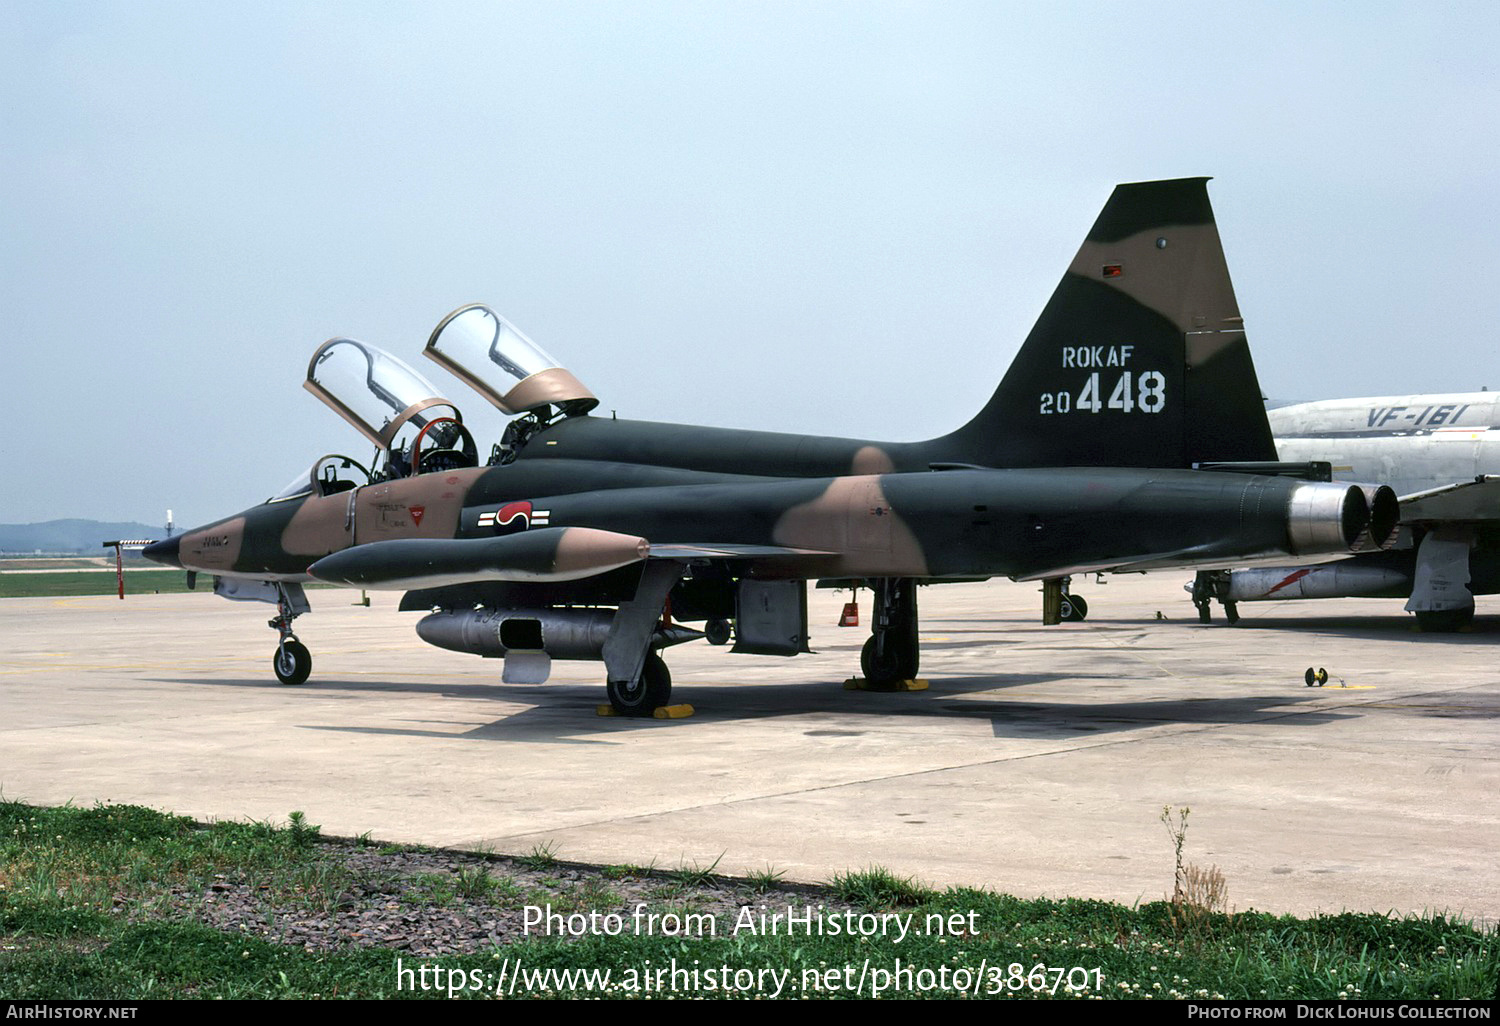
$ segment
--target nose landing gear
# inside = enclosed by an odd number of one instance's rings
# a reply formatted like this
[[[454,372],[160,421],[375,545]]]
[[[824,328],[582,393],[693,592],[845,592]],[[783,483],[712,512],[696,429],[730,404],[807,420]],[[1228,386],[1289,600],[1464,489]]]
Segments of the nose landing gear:
[[[296,617],[311,610],[300,585],[277,583],[278,616],[268,621],[268,626],[278,631],[280,638],[272,663],[275,674],[280,683],[291,686],[303,684],[309,677],[312,664],[310,652],[296,637],[292,629],[292,623]]]
[[[278,680],[285,685],[300,685],[308,679],[311,669],[311,658],[309,650],[294,637],[289,634],[280,643],[273,659],[273,667]]]

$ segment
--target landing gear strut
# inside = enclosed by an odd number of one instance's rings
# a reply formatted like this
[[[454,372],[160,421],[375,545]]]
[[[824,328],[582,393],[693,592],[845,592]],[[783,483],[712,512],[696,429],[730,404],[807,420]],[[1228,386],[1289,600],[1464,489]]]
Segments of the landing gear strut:
[[[1216,597],[1223,605],[1226,621],[1233,626],[1238,620],[1237,603],[1229,598],[1230,590],[1230,577],[1228,571],[1200,571],[1196,573],[1191,590],[1192,600],[1198,611],[1200,623],[1208,624],[1211,620],[1211,602]]]
[[[861,669],[866,681],[886,684],[915,679],[919,668],[918,614],[915,582],[909,579],[892,578],[873,581],[874,601],[873,631],[863,648],[861,656]]]
[[[1043,609],[1042,624],[1048,626],[1064,622],[1081,622],[1086,618],[1089,606],[1082,596],[1071,593],[1070,586],[1072,578],[1068,576],[1057,578],[1043,579]]]
[[[300,685],[308,679],[312,664],[310,652],[296,637],[292,629],[292,623],[296,617],[310,610],[300,585],[278,584],[278,615],[268,622],[268,626],[278,631],[280,639],[273,661],[273,669],[278,680],[285,685]]]
[[[620,716],[651,717],[657,708],[670,704],[671,677],[664,661],[651,647],[654,633],[662,617],[668,595],[682,577],[684,565],[668,560],[650,560],[645,566],[634,597],[620,606],[613,620],[602,651],[607,677],[606,689],[611,706]]]

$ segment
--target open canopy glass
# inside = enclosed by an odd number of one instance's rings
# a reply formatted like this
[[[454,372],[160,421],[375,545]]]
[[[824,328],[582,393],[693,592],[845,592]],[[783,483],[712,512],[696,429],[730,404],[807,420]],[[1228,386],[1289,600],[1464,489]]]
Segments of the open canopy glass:
[[[461,415],[449,400],[438,397],[434,386],[402,361],[374,346],[348,338],[335,338],[324,343],[312,356],[304,386],[383,450],[393,448],[397,436],[408,424],[420,432],[432,419],[453,418],[461,423]]]
[[[452,312],[437,325],[425,347],[425,354],[464,381],[506,414],[521,414],[554,404],[566,415],[585,413],[598,405],[598,400],[579,380],[510,323],[483,304],[471,304]]]

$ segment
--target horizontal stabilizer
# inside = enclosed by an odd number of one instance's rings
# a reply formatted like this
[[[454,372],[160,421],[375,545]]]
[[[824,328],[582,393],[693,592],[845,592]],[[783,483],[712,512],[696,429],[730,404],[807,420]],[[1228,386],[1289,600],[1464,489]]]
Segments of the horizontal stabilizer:
[[[593,576],[645,559],[649,548],[644,538],[591,528],[562,527],[536,529],[499,537],[462,539],[409,539],[375,542],[350,548],[320,559],[308,569],[311,576],[326,583],[351,587],[400,590],[435,587],[481,581],[569,581]]]

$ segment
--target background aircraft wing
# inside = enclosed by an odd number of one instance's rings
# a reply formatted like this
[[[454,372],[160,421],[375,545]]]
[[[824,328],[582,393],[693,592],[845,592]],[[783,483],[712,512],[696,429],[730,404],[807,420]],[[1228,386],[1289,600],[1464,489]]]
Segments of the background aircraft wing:
[[[1500,519],[1500,475],[1481,475],[1473,480],[1443,486],[1400,497],[1401,523],[1468,522]]]

